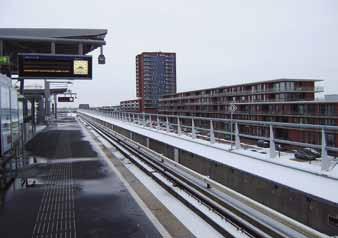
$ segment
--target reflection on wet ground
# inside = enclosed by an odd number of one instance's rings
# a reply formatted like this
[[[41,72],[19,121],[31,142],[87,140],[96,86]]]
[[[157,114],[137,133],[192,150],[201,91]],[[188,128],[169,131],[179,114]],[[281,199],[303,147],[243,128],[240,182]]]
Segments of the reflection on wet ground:
[[[69,125],[70,123],[67,124],[60,124],[58,127],[52,128],[46,131],[35,136],[31,141],[26,144],[26,149],[36,156],[44,157],[52,159],[59,158],[65,158],[96,157],[97,154],[91,147],[88,141],[81,140],[83,136],[78,128],[74,125]]]
[[[159,233],[145,215],[143,210],[139,207],[115,173],[109,168],[104,160],[97,155],[96,149],[90,142],[86,141],[77,122],[70,121],[51,126],[42,132],[27,145],[27,151],[31,154],[30,165],[20,172],[19,176],[8,190],[0,195],[0,237],[79,237],[83,238],[90,237],[160,237]]]

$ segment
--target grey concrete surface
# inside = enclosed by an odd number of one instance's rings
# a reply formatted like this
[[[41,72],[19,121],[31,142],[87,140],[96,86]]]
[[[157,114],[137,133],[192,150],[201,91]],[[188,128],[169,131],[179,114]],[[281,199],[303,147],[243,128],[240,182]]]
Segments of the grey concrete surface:
[[[65,123],[60,122],[47,128],[27,146],[28,153],[37,158],[38,163],[32,164],[20,173],[14,184],[1,196],[0,219],[0,238],[31,237],[79,237],[83,238],[96,237],[104,238],[119,237],[162,237],[158,231],[135,201],[121,181],[94,149],[90,141],[86,141],[77,122],[69,120]]]

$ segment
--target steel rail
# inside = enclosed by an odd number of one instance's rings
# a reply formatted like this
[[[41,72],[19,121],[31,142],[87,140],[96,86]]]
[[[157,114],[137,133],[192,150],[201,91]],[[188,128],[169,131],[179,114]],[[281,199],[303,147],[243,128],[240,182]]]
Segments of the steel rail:
[[[216,213],[222,216],[230,223],[242,231],[250,237],[289,237],[279,231],[258,222],[237,210],[234,213],[234,208],[226,204],[202,187],[190,181],[175,171],[170,167],[159,161],[155,161],[140,150],[136,150],[122,139],[120,139],[113,135],[114,132],[95,122],[84,119],[84,121],[90,125],[96,132],[106,139],[112,144],[126,157],[141,169],[144,170],[143,166],[134,159],[130,154],[139,158],[145,163],[160,173],[175,184],[206,205]],[[202,218],[204,219],[217,230],[227,237],[231,237],[233,236],[209,218],[208,219],[205,214]],[[200,211],[195,212],[200,216],[202,215]],[[162,186],[163,182],[156,179]],[[186,201],[184,202],[188,207],[193,208],[189,206]],[[151,172],[151,177],[155,177]],[[165,190],[168,190],[167,185]],[[172,193],[174,191],[168,191]]]

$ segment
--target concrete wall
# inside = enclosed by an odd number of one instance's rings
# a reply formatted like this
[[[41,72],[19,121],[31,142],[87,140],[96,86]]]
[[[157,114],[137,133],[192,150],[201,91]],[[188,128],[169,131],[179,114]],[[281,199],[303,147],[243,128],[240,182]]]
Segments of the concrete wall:
[[[147,146],[146,138],[145,137],[141,135],[136,133],[132,133],[133,135],[133,140],[139,143],[140,144],[145,145],[143,146]]]
[[[159,153],[172,160],[174,160],[174,147],[173,147],[169,145],[153,139],[149,139],[149,148]]]

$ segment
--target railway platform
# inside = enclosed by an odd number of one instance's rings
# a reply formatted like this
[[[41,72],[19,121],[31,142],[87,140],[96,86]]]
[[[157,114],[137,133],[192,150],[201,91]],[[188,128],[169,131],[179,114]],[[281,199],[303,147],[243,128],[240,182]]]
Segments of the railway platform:
[[[119,169],[113,170],[109,165],[102,149],[98,143],[82,125],[73,117],[61,119],[51,124],[31,140],[26,146],[30,165],[21,171],[13,184],[6,192],[1,194],[0,211],[0,237],[4,238],[9,237],[61,237],[67,238],[106,237],[172,237],[168,233],[185,237],[194,237],[179,221],[140,184],[129,174],[129,180],[133,182],[130,186],[120,174]],[[143,203],[152,203],[152,208],[162,219],[161,223]],[[131,186],[138,186],[138,190],[147,198],[143,201],[134,191]]]

